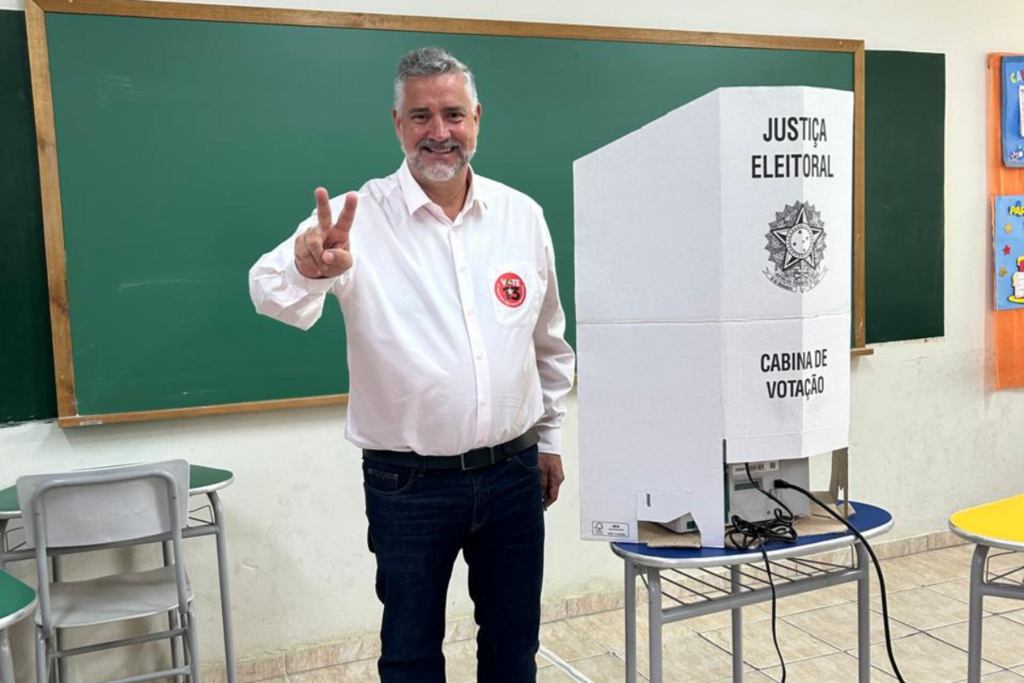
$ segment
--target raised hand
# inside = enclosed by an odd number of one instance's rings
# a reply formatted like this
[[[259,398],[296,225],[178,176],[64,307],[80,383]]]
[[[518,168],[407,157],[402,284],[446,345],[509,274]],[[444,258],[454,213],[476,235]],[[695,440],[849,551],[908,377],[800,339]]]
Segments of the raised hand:
[[[336,222],[333,220],[327,190],[321,187],[315,190],[318,224],[310,228],[295,239],[295,264],[300,273],[308,278],[326,278],[339,276],[353,266],[349,238],[357,207],[358,195],[352,191],[346,195],[344,206]]]

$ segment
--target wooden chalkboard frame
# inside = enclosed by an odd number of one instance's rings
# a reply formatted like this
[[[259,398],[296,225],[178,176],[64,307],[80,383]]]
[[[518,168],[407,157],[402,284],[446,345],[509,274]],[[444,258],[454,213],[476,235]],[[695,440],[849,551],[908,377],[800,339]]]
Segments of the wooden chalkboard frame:
[[[854,56],[854,105],[853,278],[852,311],[854,327],[853,355],[871,354],[865,343],[865,227],[864,223],[865,173],[865,49],[863,41],[855,40],[697,32],[576,25],[384,15],[124,0],[26,0],[26,17],[35,112],[54,354],[59,426],[66,427],[346,403],[348,395],[340,394],[301,398],[83,416],[78,413],[75,386],[58,162],[45,17],[46,12],[262,24],[565,39],[850,53]]]

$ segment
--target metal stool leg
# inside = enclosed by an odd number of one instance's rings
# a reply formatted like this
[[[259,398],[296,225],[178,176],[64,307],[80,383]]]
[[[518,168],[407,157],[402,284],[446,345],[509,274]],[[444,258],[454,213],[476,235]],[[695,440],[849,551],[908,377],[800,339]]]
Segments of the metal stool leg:
[[[983,588],[985,581],[985,568],[989,547],[982,544],[977,544],[972,560],[970,583],[969,612],[968,665],[968,683],[980,683],[983,619],[982,603],[983,599]]]
[[[659,568],[648,567],[646,571],[648,578],[649,644],[649,677],[650,683],[662,683],[662,628],[663,624],[661,580]]]
[[[743,677],[743,632],[742,607],[736,607],[731,610],[732,640],[732,651],[733,683],[742,683]],[[730,565],[730,572],[731,592],[735,594],[741,592],[742,588],[741,577],[738,565]]]
[[[627,559],[623,561],[625,566],[624,589],[625,630],[625,653],[626,683],[636,683],[637,677],[636,636],[636,566],[632,560]]]
[[[857,580],[858,606],[858,677],[859,683],[870,683],[871,677],[870,654],[870,580],[872,565],[866,547],[858,541],[854,546],[857,559],[857,566],[860,572],[860,576]]]

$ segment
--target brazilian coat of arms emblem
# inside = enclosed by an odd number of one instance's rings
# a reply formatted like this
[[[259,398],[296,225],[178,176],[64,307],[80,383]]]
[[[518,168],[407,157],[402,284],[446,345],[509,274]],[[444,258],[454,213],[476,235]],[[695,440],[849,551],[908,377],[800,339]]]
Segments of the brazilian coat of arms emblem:
[[[762,272],[774,284],[789,291],[802,293],[812,290],[821,282],[827,271],[824,261],[824,252],[826,247],[824,223],[819,212],[810,203],[798,201],[791,206],[787,204],[784,210],[775,214],[775,220],[769,224],[766,249],[769,253],[770,264]]]

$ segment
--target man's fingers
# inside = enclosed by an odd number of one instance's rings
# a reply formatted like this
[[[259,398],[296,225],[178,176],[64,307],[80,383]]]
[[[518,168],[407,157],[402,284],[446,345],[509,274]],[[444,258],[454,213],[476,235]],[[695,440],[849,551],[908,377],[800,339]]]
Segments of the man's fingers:
[[[563,480],[557,476],[551,476],[548,480],[546,501],[549,506],[557,501],[561,484]]]
[[[347,239],[347,235],[351,228],[355,216],[358,203],[358,194],[354,192],[349,192],[345,197],[345,202],[342,210],[339,215],[337,222],[333,227],[342,233]]]
[[[560,457],[556,454],[540,453],[538,457],[538,461],[540,472],[540,486],[545,505],[550,507],[558,498],[560,487],[565,478]]]
[[[295,241],[295,266],[304,277],[315,278],[324,276],[324,267],[321,256],[323,251],[322,236],[318,227],[313,226],[297,237]]]
[[[330,271],[324,273],[332,276],[340,274],[348,270],[352,264],[352,258],[350,252],[342,248],[324,249],[322,256],[322,260],[324,264],[322,271]]]
[[[315,191],[316,208],[318,219],[318,224],[322,232],[327,232],[331,227],[333,223],[331,209],[329,199],[329,195],[326,189],[322,187],[318,187]]]
[[[303,244],[306,249],[308,257],[313,263],[318,270],[322,270],[322,264],[321,255],[324,250],[323,245],[323,238],[319,230],[315,228],[311,228],[304,233],[302,239]]]

